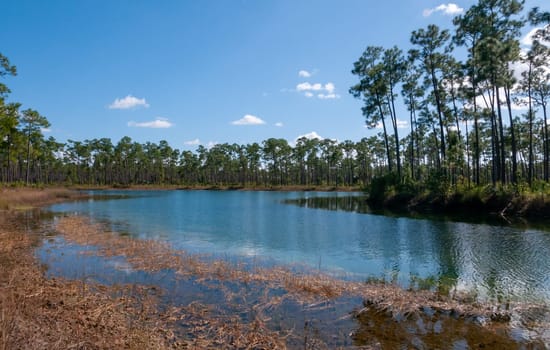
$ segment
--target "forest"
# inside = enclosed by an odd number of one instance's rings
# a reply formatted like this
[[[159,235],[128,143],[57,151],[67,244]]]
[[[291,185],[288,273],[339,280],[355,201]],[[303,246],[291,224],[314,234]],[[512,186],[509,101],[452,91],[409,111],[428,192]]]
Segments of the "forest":
[[[522,0],[481,0],[453,20],[453,31],[433,25],[413,31],[410,36],[411,49],[406,52],[397,47],[368,46],[350,69],[357,82],[348,92],[362,101],[362,113],[367,127],[381,129],[378,134],[357,141],[301,138],[292,143],[284,139],[273,138],[245,145],[223,143],[207,148],[199,145],[195,152],[173,148],[166,141],[138,143],[126,136],[115,142],[108,138],[59,142],[53,137],[46,138],[43,131],[51,125],[46,117],[32,109],[23,109],[21,103],[9,101],[10,90],[4,78],[17,75],[17,68],[0,53],[0,182],[22,184],[49,184],[126,186],[137,185],[224,186],[254,187],[258,186],[367,187],[373,179],[389,177],[397,184],[407,184],[439,191],[484,186],[509,185],[515,188],[547,189],[550,178],[550,145],[548,111],[550,95],[550,13],[537,8],[526,9]],[[521,45],[522,33],[534,27],[530,34],[530,46]],[[402,129],[405,120],[408,129]]]

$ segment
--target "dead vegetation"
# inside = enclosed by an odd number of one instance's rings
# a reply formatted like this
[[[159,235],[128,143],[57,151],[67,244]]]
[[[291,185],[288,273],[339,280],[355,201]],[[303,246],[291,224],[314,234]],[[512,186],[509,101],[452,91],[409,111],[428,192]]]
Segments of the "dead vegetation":
[[[65,188],[47,188],[43,189],[19,187],[0,187],[0,210],[26,209],[39,207],[43,205],[73,199],[77,199],[84,196],[78,192],[72,191]]]
[[[146,289],[137,291],[124,286],[108,288],[100,286],[90,286],[77,281],[69,281],[61,279],[46,279],[36,262],[32,253],[37,237],[21,231],[16,224],[17,218],[13,215],[4,214],[0,216],[0,295],[0,349],[91,349],[140,348],[161,349],[166,347],[168,338],[156,317],[150,317],[156,313],[154,296],[148,294]]]
[[[248,269],[222,260],[212,260],[173,249],[168,243],[154,240],[135,239],[128,236],[121,236],[114,232],[109,232],[100,224],[91,224],[88,219],[76,215],[60,218],[56,225],[57,230],[69,241],[82,245],[89,245],[100,248],[98,254],[109,257],[123,256],[133,269],[154,272],[166,269],[175,270],[180,276],[192,276],[200,280],[232,280],[247,283],[261,283],[273,289],[283,288],[304,303],[313,302],[319,299],[332,299],[345,295],[359,295],[371,306],[400,313],[414,313],[426,306],[441,310],[451,310],[463,316],[482,316],[498,321],[506,320],[509,310],[501,310],[494,306],[483,305],[476,303],[467,303],[429,291],[409,291],[392,284],[376,283],[368,284],[338,279],[325,274],[307,271],[300,273],[283,266],[265,268],[257,266]]]

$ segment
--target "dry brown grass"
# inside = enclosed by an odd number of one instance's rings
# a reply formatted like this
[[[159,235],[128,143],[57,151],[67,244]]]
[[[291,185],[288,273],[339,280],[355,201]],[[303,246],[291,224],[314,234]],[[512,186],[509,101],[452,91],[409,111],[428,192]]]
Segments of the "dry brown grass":
[[[284,340],[278,333],[271,331],[259,320],[244,324],[235,316],[215,315],[207,306],[195,303],[187,306],[166,308],[159,306],[158,289],[137,285],[108,286],[80,281],[45,278],[33,255],[39,236],[33,236],[19,229],[17,223],[17,213],[3,213],[0,217],[0,350],[15,349],[129,349],[219,349],[285,349]],[[167,268],[170,257],[165,246],[160,243],[143,247],[136,241],[127,247],[118,246],[119,251],[146,252],[155,262],[154,269]],[[187,336],[177,333],[183,322],[193,336]],[[83,227],[84,231],[89,233],[89,228]],[[123,241],[130,244],[132,239]],[[134,263],[138,263],[139,259],[135,258]]]
[[[67,200],[79,198],[83,196],[77,192],[69,190],[65,188],[47,188],[43,189],[29,188],[4,188],[0,187],[0,210],[27,209],[34,207],[39,207],[44,205]]]
[[[12,215],[0,215],[0,328],[0,349],[118,349],[122,348],[137,349],[165,349],[170,343],[170,334],[163,331],[163,325],[157,317],[153,317],[157,312],[154,295],[150,295],[146,288],[90,286],[78,281],[70,281],[62,279],[46,279],[36,262],[32,253],[36,238],[19,230]]]

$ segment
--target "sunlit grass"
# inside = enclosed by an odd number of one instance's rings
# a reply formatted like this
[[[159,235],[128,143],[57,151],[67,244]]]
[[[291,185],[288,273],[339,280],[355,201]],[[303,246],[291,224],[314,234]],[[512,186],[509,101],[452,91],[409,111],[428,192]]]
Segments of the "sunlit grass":
[[[43,188],[45,189],[22,187],[18,188],[4,187],[0,187],[0,210],[11,210],[16,209],[20,210],[38,207],[48,203],[50,203],[80,196],[78,193],[65,188]]]

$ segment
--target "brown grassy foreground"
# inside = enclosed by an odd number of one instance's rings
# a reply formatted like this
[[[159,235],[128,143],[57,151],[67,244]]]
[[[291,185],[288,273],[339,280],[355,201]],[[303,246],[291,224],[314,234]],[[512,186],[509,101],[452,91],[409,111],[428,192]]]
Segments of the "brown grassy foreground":
[[[144,287],[137,294],[126,287],[119,287],[109,290],[101,286],[93,287],[80,282],[60,279],[46,279],[32,253],[38,238],[19,229],[18,219],[15,214],[0,215],[0,313],[0,349],[66,349],[137,348],[160,349],[165,348],[169,335],[163,331],[156,317],[150,317],[155,313],[153,296],[149,295]]]

